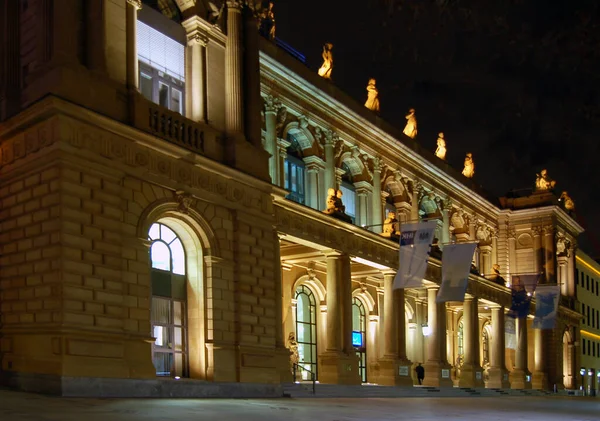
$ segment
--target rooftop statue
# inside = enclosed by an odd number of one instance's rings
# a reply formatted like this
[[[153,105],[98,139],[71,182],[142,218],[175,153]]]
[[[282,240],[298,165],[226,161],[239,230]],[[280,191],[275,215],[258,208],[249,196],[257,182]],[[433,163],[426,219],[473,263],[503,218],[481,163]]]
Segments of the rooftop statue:
[[[403,133],[409,137],[413,139],[417,136],[417,121],[414,108],[409,109],[409,114],[404,117],[407,119],[407,123],[404,129]]]
[[[575,206],[574,202],[570,196],[569,196],[567,191],[563,191],[559,199],[563,204],[564,208],[569,212],[571,212],[575,210]]]
[[[260,15],[259,20],[259,33],[264,37],[270,40],[275,40],[275,33],[276,29],[274,11],[273,12],[274,3],[270,0],[267,7],[263,8]]]
[[[380,104],[378,96],[378,91],[376,87],[376,79],[372,78],[371,77],[366,88],[368,94],[367,100],[365,104],[365,107],[373,111],[378,112],[380,109]]]
[[[322,57],[323,59],[323,65],[319,68],[318,73],[320,76],[326,79],[331,79],[331,75],[333,64],[333,60],[332,51],[333,45],[330,43],[326,43],[323,47]]]
[[[445,133],[441,132],[438,135],[437,144],[437,148],[435,152],[435,155],[439,158],[443,160],[445,160],[447,150],[446,149],[446,143],[444,138],[444,134]]]
[[[549,177],[546,169],[544,169],[538,174],[536,174],[536,180],[535,184],[536,186],[535,191],[547,191],[551,190],[556,186],[556,182]]]
[[[474,175],[475,171],[475,167],[474,162],[472,158],[472,154],[471,153],[467,153],[464,162],[464,168],[462,172],[463,175],[468,178],[472,178]]]

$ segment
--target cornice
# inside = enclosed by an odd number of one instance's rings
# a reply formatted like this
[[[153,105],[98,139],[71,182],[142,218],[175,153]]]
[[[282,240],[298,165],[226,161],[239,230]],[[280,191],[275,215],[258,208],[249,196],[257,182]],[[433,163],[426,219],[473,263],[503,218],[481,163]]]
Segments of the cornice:
[[[502,209],[499,214],[506,216],[509,222],[514,224],[521,221],[529,223],[534,222],[537,218],[540,222],[549,223],[553,222],[567,230],[570,234],[579,235],[585,231],[584,228],[571,217],[562,209],[556,205],[550,205],[548,206],[515,210],[511,209]]]

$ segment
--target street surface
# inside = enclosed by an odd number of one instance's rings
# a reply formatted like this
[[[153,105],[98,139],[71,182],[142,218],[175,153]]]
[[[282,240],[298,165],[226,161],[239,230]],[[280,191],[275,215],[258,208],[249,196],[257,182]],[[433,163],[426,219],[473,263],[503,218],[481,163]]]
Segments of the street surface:
[[[363,421],[398,420],[493,421],[497,420],[508,421],[538,420],[543,421],[597,421],[600,417],[600,399],[555,396],[547,397],[446,398],[344,399],[276,399],[266,400],[196,399],[90,399],[53,397],[0,390],[0,421],[132,421],[193,421],[197,420],[236,421]]]

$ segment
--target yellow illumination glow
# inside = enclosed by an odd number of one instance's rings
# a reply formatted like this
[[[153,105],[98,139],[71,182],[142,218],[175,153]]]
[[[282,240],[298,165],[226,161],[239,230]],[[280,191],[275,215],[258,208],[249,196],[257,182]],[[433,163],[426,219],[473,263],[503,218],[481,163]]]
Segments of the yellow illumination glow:
[[[580,333],[584,336],[586,336],[595,339],[600,339],[600,335],[589,332],[584,330],[580,330]]]
[[[576,255],[576,260],[584,266],[593,272],[597,275],[600,276],[600,271],[582,259],[581,257],[577,256]]]

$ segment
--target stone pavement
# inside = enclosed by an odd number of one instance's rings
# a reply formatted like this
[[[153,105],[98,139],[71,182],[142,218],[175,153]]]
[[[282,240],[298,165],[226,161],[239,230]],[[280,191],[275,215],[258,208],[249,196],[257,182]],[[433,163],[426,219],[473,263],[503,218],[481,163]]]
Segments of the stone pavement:
[[[378,398],[362,399],[252,399],[110,399],[64,398],[0,390],[0,421],[143,421],[198,421],[207,420],[230,421],[273,421],[277,420],[296,421],[364,421],[405,420],[416,421],[442,419],[446,421],[539,421],[597,421],[600,408],[600,400],[591,398],[579,398],[559,396],[548,397],[452,398],[413,398],[391,399]]]

